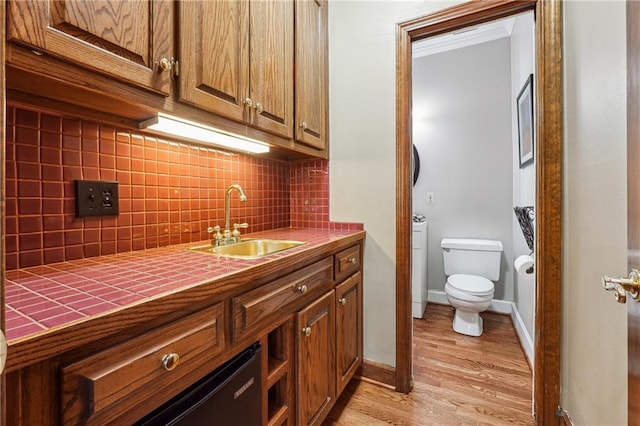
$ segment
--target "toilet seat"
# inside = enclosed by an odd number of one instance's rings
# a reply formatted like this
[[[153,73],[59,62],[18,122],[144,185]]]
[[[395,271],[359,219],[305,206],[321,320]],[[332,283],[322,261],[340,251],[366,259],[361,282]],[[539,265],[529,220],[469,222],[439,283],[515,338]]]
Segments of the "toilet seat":
[[[481,296],[492,296],[494,291],[494,286],[493,282],[483,277],[465,274],[455,274],[448,277],[447,282],[448,286],[457,293],[461,293],[466,295],[483,297]]]

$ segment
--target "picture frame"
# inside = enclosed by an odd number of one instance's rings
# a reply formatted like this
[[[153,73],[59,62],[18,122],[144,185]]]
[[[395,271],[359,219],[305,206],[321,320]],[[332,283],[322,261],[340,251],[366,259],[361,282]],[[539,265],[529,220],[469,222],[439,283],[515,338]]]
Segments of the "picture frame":
[[[517,97],[518,140],[519,150],[519,167],[523,168],[534,162],[534,148],[535,144],[534,133],[534,118],[533,85],[533,74],[530,74]]]

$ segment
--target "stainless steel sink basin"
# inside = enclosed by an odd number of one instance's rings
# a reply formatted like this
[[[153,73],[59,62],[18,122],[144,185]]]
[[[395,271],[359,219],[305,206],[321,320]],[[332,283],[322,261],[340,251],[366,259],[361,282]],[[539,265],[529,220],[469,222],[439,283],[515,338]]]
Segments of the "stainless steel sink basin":
[[[293,248],[305,244],[302,242],[266,239],[251,239],[235,244],[216,247],[212,247],[211,245],[199,246],[189,248],[190,251],[194,251],[228,257],[248,259],[257,259],[275,253]]]

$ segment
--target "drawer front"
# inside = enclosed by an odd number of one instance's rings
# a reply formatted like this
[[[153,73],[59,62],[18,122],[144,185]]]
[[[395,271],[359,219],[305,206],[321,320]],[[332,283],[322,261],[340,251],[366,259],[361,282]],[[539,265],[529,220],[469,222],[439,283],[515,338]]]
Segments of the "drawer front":
[[[223,351],[225,347],[224,331],[222,321],[224,309],[221,303],[168,325],[164,326],[144,335],[73,364],[63,369],[63,390],[62,394],[63,424],[103,424],[118,417],[141,404],[154,404],[159,407],[171,395],[167,395],[167,388],[171,388],[171,384],[201,367],[215,355]],[[162,398],[156,397],[158,392],[162,392]],[[156,406],[150,406],[147,411],[152,411]],[[175,389],[174,395],[181,389]]]
[[[353,246],[341,251],[334,255],[335,263],[335,277],[336,281],[340,281],[361,269],[361,260],[360,245],[355,245]]]
[[[276,317],[280,317],[301,307],[318,296],[320,290],[332,288],[332,258],[328,257],[322,260],[293,273],[241,295],[233,298],[233,319],[234,323],[233,340],[237,341],[248,328],[258,329]]]

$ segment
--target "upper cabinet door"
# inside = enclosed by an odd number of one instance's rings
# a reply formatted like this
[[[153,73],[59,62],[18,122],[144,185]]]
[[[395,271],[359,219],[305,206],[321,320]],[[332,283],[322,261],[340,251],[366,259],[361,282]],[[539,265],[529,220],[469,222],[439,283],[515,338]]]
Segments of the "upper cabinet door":
[[[295,135],[296,141],[320,150],[326,150],[327,144],[328,86],[327,52],[328,47],[327,36],[328,5],[326,0],[296,0],[296,45],[295,52],[296,74],[295,99],[296,106],[295,117],[296,130]]]
[[[294,23],[294,4],[292,0],[270,0],[268,1],[252,1],[250,8],[250,97],[253,101],[253,111],[251,115],[252,124],[259,128],[289,139],[293,138],[293,96],[294,78],[293,51]]]
[[[238,1],[179,1],[181,69],[179,96],[181,100],[230,119],[241,122],[248,120],[248,111],[245,106],[245,100],[249,94],[249,2],[245,0]]]
[[[160,71],[158,64],[162,58],[171,59],[173,55],[173,3],[168,1],[110,0],[77,1],[63,0],[20,0],[7,2],[7,37],[9,41],[25,44],[38,50],[72,62],[107,75],[113,78],[167,95],[170,91],[171,73]]]
[[[222,116],[289,139],[293,139],[293,29],[294,9],[292,0],[228,1],[180,1],[180,50],[181,54],[180,99],[195,106]]]

